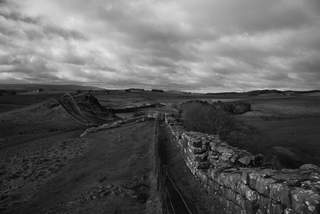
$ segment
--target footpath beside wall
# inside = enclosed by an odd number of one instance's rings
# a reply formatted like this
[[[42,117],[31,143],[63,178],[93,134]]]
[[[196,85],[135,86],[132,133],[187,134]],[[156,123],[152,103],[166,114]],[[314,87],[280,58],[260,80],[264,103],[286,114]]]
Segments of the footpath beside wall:
[[[172,116],[166,114],[165,119],[172,142],[178,145],[183,153],[186,164],[194,176],[196,176],[203,185],[212,199],[212,205],[217,214],[232,213],[250,214],[254,213],[263,214],[320,214],[320,168],[311,164],[302,165],[299,169],[291,169],[275,170],[261,167],[263,157],[260,155],[253,155],[246,151],[231,146],[220,140],[219,136],[215,135],[209,135],[197,132],[187,132],[183,128]]]

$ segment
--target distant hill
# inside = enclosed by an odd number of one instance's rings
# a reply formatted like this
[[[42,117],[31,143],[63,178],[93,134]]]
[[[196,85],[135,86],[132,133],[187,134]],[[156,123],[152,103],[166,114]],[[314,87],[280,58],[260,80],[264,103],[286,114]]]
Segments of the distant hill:
[[[291,95],[308,94],[316,93],[320,92],[320,90],[313,90],[303,91],[285,90],[271,90],[265,89],[267,90],[258,90],[246,92],[245,93],[249,95]]]
[[[85,90],[102,90],[101,88],[90,86],[86,86],[67,84],[63,85],[39,84],[0,84],[0,90],[11,90],[26,91],[30,91],[39,89],[43,89],[43,91],[66,91]]]
[[[207,95],[234,95],[240,96],[238,95],[253,96],[264,96],[281,95],[286,96],[290,95],[309,94],[320,93],[320,90],[299,91],[289,90],[284,90],[268,89],[265,89],[261,90],[256,90],[245,92],[230,92],[212,93],[207,93]]]

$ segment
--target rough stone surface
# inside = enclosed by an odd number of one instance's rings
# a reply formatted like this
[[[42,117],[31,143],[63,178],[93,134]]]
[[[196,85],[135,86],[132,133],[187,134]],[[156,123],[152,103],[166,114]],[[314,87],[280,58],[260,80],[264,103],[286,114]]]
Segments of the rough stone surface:
[[[263,157],[260,155],[253,155],[246,151],[231,146],[220,140],[219,136],[215,135],[209,135],[197,132],[187,132],[176,122],[174,117],[166,114],[165,120],[173,143],[180,147],[185,157],[185,162],[192,173],[203,184],[212,200],[212,208],[218,213],[240,213],[249,214],[253,213],[298,214],[306,213],[311,214],[320,214],[320,167],[310,164],[303,165],[298,169],[288,169],[276,170],[264,168],[260,165]]]

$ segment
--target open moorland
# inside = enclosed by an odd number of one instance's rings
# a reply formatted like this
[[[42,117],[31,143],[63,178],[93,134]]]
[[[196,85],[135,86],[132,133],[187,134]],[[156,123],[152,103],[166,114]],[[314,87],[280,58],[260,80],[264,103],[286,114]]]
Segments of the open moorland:
[[[180,189],[179,194],[173,192],[173,197],[179,198],[181,193],[191,205],[188,209],[195,213],[210,213],[209,202],[206,198],[205,191],[201,191],[197,182],[183,164],[183,158],[177,154],[177,148],[171,145],[163,125],[157,130],[156,121],[148,119],[148,115],[158,112],[179,115],[182,125],[193,127],[194,131],[202,131],[211,134],[221,131],[227,143],[255,154],[262,153],[265,157],[265,165],[275,169],[290,168],[297,168],[306,163],[320,165],[320,93],[316,91],[306,93],[298,92],[259,91],[248,93],[199,94],[170,91],[146,91],[138,89],[124,90],[107,90],[66,86],[35,86],[31,88],[19,86],[1,87],[0,104],[0,213],[149,213],[155,210],[157,198],[153,185],[155,181],[153,175],[155,169],[154,158],[154,142],[160,140],[165,147],[161,149],[161,157],[174,183],[168,183],[168,189]],[[220,110],[210,111],[211,106],[216,106],[219,100],[225,103],[243,102],[250,108],[242,112],[237,110],[224,111],[217,121],[223,127],[218,129],[211,124],[209,119]],[[184,103],[196,101],[202,105],[195,108],[184,108]],[[185,113],[186,109],[201,112],[198,116],[191,118]],[[232,124],[224,129],[224,124],[229,124],[229,119]],[[174,205],[182,212],[185,208]],[[157,139],[157,131],[160,137]]]

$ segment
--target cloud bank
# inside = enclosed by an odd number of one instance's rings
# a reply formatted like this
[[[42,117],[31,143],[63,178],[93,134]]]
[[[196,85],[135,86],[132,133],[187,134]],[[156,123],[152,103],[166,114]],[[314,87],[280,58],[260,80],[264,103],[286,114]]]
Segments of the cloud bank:
[[[194,91],[237,91],[267,88],[290,89],[312,89],[320,87],[320,1],[316,0],[223,0],[160,0],[89,0],[0,0],[0,83],[57,83],[72,82],[111,88],[141,87],[148,88],[159,88]]]

